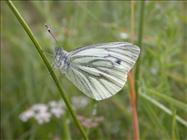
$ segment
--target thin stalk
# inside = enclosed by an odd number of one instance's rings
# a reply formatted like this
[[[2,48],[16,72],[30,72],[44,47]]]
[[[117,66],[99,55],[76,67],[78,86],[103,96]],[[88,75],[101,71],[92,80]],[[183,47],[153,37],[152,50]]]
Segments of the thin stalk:
[[[144,0],[141,0],[140,3],[140,10],[139,15],[140,13],[139,18],[140,16],[138,24],[139,25],[138,30],[138,37],[137,44],[141,49],[141,53],[142,51],[142,45],[143,31],[144,16]],[[138,85],[140,70],[141,56],[141,54],[137,62],[136,67],[135,75],[136,83],[136,87],[137,101],[138,99]]]
[[[139,130],[138,117],[136,103],[136,98],[135,83],[133,78],[133,74],[132,71],[130,71],[128,76],[128,80],[130,88],[130,101],[132,114],[133,120],[132,118],[133,128],[133,140],[139,140]],[[131,0],[131,42],[134,42],[134,38],[133,40],[134,34],[134,28],[135,30],[134,25],[135,21],[134,6],[135,8],[134,2],[135,1]]]
[[[135,84],[132,74],[132,72],[129,72],[128,79],[129,84],[130,88],[130,101],[132,114],[133,120],[132,119],[133,125],[133,140],[139,140],[139,130],[138,117],[136,103],[136,95],[135,88]]]
[[[130,22],[131,26],[130,29],[130,38],[132,43],[134,43],[135,27],[135,16],[134,9],[135,5],[134,4],[134,0],[131,0],[131,17]]]
[[[88,138],[85,132],[85,131],[78,120],[75,113],[72,108],[70,103],[68,99],[64,93],[61,87],[53,70],[49,62],[43,52],[40,45],[39,44],[35,37],[30,28],[19,12],[15,6],[12,2],[11,0],[8,0],[7,3],[9,7],[12,11],[18,20],[21,25],[24,29],[34,44],[34,45],[42,59],[48,70],[49,71],[52,78],[58,89],[60,94],[64,101],[75,123],[80,131],[82,135],[85,140],[88,140]]]
[[[183,40],[183,41],[182,47],[183,45],[182,53],[182,57],[183,55],[182,59],[184,59],[184,63],[185,62],[187,61],[187,55],[186,57],[187,50],[186,45],[187,31],[187,24],[185,20],[187,9],[186,11],[187,5],[187,1],[182,1],[181,5],[182,3],[182,9],[181,7],[182,11],[182,21],[181,19],[182,23],[182,35],[181,33]],[[186,79],[187,78],[186,75],[187,77],[187,72],[186,71],[187,65],[184,65],[183,71]]]

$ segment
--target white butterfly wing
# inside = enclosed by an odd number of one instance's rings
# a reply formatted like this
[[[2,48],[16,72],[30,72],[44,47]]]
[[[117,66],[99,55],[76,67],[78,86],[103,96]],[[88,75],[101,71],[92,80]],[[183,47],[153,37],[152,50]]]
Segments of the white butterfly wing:
[[[69,53],[69,66],[66,72],[66,75],[69,80],[73,82],[76,87],[80,89],[83,93],[92,98],[98,100],[102,100],[110,97],[115,94],[122,89],[126,82],[128,73],[135,63],[140,53],[140,49],[136,46],[129,43],[123,42],[114,42],[112,43],[108,43],[89,46],[77,49]]]

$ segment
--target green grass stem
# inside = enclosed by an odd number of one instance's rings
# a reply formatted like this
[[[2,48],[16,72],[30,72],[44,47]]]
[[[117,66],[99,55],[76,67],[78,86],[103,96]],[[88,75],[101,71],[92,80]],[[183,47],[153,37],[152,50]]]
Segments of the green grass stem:
[[[138,36],[137,45],[141,48],[141,52],[142,52],[142,43],[143,33],[144,17],[144,0],[141,0],[140,3],[140,7],[139,18],[140,16],[138,23]],[[140,55],[140,56],[138,60],[136,65],[135,78],[136,83],[135,86],[137,98],[137,102],[138,100],[138,85],[139,77],[140,69],[141,57],[141,53]]]

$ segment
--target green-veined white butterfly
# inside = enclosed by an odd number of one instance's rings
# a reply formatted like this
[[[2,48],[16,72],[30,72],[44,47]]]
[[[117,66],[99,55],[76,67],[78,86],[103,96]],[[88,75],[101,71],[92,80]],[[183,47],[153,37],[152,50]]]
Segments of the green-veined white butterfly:
[[[131,69],[135,63],[140,53],[140,48],[130,43],[124,42],[110,42],[112,43],[107,43],[88,46],[76,49],[76,50],[69,52],[66,51],[61,48],[56,48],[54,58],[55,56],[55,62],[54,66],[60,70],[75,86],[85,94],[90,97],[96,100],[102,100],[110,97],[115,94],[122,89],[125,84],[127,80],[128,73]]]

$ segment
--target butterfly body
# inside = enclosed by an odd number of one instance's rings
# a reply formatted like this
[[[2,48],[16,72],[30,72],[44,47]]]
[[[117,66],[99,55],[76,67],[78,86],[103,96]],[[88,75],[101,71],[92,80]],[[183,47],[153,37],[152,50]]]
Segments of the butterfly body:
[[[61,72],[65,74],[68,79],[79,89],[85,94],[90,97],[97,100],[102,100],[110,97],[115,94],[122,89],[126,82],[128,73],[131,69],[135,63],[140,53],[140,49],[136,46],[130,43],[124,42],[113,42],[111,43],[107,43],[89,46],[80,48],[70,52],[67,52],[59,48],[55,50],[55,65]]]
[[[60,69],[61,72],[64,73],[66,72],[68,67],[69,63],[67,62],[68,56],[69,53],[64,50],[61,48],[55,48],[55,52],[54,57],[55,55],[55,60],[54,67],[58,69]]]

